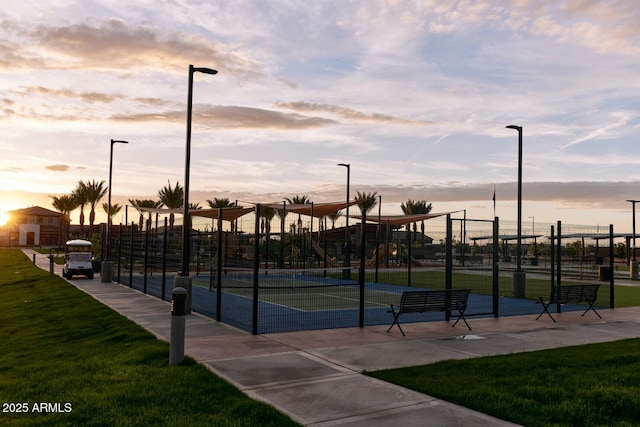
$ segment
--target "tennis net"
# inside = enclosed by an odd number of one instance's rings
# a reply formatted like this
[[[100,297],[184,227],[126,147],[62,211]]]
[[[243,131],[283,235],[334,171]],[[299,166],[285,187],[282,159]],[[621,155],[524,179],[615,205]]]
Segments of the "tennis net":
[[[355,267],[339,267],[337,268],[309,268],[287,269],[269,269],[261,268],[256,271],[252,269],[238,268],[224,268],[218,278],[217,272],[210,276],[198,276],[193,279],[195,285],[216,288],[219,280],[222,288],[253,288],[256,284],[261,289],[283,289],[312,288],[338,286],[351,286],[358,285],[358,275],[359,269]]]

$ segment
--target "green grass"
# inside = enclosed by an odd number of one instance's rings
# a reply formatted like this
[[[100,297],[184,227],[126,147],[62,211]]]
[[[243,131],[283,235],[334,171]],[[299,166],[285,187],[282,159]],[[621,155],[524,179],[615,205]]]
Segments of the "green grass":
[[[473,293],[479,294],[490,295],[492,291],[492,280],[491,276],[469,273],[461,273],[453,272],[452,281],[455,288],[471,288]],[[429,271],[412,271],[412,286],[418,288],[433,288],[437,289],[445,287],[445,272],[440,270],[433,270]],[[621,286],[615,285],[615,308],[640,306],[640,287]],[[526,276],[526,298],[537,301],[540,296],[544,296],[550,294],[550,280]],[[379,274],[379,282],[403,286],[407,286],[407,271],[400,272],[387,272]],[[512,276],[499,276],[499,295],[504,296],[511,296],[513,283]],[[609,307],[609,301],[608,282],[602,282],[595,306]],[[374,273],[366,272],[365,280],[373,282],[375,277]],[[585,283],[579,281],[564,279],[563,284]]]
[[[528,426],[640,426],[640,338],[616,342],[561,348],[557,349],[456,361],[444,361],[430,365],[372,372],[367,375],[390,382],[494,416],[501,419]]]
[[[0,425],[25,426],[115,426],[200,426],[276,426],[299,425],[269,405],[255,401],[189,358],[180,366],[168,366],[169,345],[61,279],[37,268],[18,250],[0,249],[0,342],[3,350],[0,354],[0,400],[4,403],[27,403],[30,410],[39,402],[71,404],[71,412],[42,414],[34,413],[0,413]]]

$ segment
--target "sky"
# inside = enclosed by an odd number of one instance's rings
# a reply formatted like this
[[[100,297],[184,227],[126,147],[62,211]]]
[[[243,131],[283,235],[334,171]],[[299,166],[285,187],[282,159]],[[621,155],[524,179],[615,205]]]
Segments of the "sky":
[[[112,202],[126,204],[128,199],[157,198],[158,189],[184,181],[189,64],[216,69],[217,75],[194,73],[190,179],[190,201],[206,206],[206,199],[225,197],[246,202],[276,202],[302,194],[319,203],[345,198],[346,170],[337,163],[350,163],[350,193],[375,192],[382,197],[382,214],[401,213],[400,205],[409,199],[431,201],[434,212],[465,210],[467,218],[516,220],[519,134],[506,125],[523,126],[522,169],[523,222],[590,224],[631,231],[632,208],[627,199],[640,199],[640,171],[637,157],[640,115],[640,6],[632,0],[386,0],[326,0],[313,2],[286,0],[129,0],[125,8],[120,0],[24,0],[5,3],[0,11],[0,212],[36,205],[52,209],[50,195],[69,194],[80,180],[108,180],[110,139],[129,141],[114,146]]]

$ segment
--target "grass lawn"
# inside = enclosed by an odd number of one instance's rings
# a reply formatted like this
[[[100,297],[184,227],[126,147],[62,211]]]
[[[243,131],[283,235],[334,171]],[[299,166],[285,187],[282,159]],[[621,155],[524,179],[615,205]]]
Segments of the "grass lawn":
[[[168,366],[169,345],[61,279],[37,268],[18,250],[0,248],[0,340],[2,348],[0,355],[0,397],[3,405],[0,417],[0,425],[25,426],[215,426],[276,426],[299,425],[269,405],[255,401],[189,358],[180,366]],[[36,411],[45,408],[45,413]]]
[[[452,282],[456,288],[472,288],[472,293],[490,295],[492,291],[491,284],[492,277],[480,274],[453,272]],[[445,272],[440,270],[412,272],[412,286],[418,288],[445,289]],[[635,287],[615,285],[615,306],[619,308],[625,307],[640,306],[640,287]],[[537,302],[539,296],[544,296],[550,293],[550,280],[527,276],[526,281],[526,298]],[[381,273],[379,281],[384,283],[402,286],[407,286],[407,271]],[[511,276],[501,275],[499,279],[499,295],[504,296],[512,296],[513,280]],[[609,307],[609,301],[608,282],[600,282],[601,286],[598,295],[596,306]],[[586,283],[580,281],[564,279],[562,283],[566,285]],[[374,282],[374,273],[367,272],[364,280]]]
[[[580,346],[532,352],[457,361],[445,361],[429,365],[373,372],[368,375],[480,411],[501,419],[528,426],[640,426],[640,338],[615,342]]]

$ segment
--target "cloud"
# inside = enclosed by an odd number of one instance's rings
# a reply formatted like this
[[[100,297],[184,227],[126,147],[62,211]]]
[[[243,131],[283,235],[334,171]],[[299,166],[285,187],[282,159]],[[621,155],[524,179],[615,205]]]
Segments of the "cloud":
[[[52,171],[61,172],[67,171],[69,168],[69,166],[68,165],[60,164],[55,164],[53,165],[49,165],[45,166],[45,169]]]
[[[239,77],[257,78],[263,75],[258,64],[231,46],[205,37],[201,35],[189,34],[178,31],[167,32],[159,28],[142,24],[131,24],[119,19],[112,18],[100,21],[94,25],[87,23],[58,26],[43,24],[33,26],[14,21],[3,21],[0,28],[13,39],[19,38],[25,41],[14,46],[0,45],[0,49],[13,54],[1,64],[6,69],[15,69],[26,68],[80,70],[88,69],[127,70],[139,70],[146,68],[169,70],[184,73],[184,64],[197,63],[215,64],[219,69]]]
[[[113,102],[119,98],[119,96],[96,92],[80,92],[68,89],[52,89],[41,86],[31,86],[25,87],[21,93],[25,95],[45,96],[50,97],[72,98],[79,99],[85,102],[92,103],[94,102],[109,103]]]
[[[274,107],[282,108],[305,113],[310,112],[326,112],[337,115],[347,120],[377,122],[392,124],[412,125],[421,126],[433,123],[429,121],[413,121],[384,114],[375,113],[367,114],[354,109],[327,104],[322,104],[303,102],[277,102]]]
[[[216,106],[200,105],[194,108],[191,119],[200,126],[214,128],[237,129],[248,129],[265,128],[284,130],[315,128],[326,126],[336,122],[327,118],[305,116],[300,114],[283,113],[277,111],[238,106]],[[152,121],[169,122],[183,125],[186,115],[184,111],[174,110],[162,112],[119,115],[112,115],[110,120],[121,122],[147,122]]]

